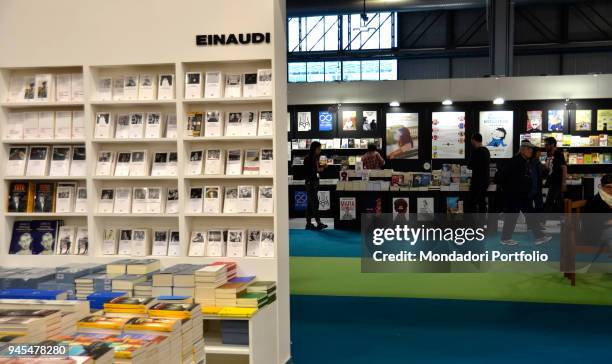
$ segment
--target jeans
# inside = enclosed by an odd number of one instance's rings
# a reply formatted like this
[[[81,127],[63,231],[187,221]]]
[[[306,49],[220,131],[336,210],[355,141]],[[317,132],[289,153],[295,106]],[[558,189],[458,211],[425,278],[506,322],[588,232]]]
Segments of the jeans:
[[[319,206],[318,192],[319,186],[319,181],[307,181],[305,185],[306,189],[307,199],[306,218],[307,224],[311,224],[311,220],[314,218],[319,225],[321,223],[318,210]]]

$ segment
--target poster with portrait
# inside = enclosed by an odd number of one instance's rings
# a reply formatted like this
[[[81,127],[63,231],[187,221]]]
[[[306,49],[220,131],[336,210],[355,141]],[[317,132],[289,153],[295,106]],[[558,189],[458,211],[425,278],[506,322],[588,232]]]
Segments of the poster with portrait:
[[[564,124],[565,110],[549,110],[548,113],[548,131],[553,132],[562,132],[564,127]]]
[[[590,131],[591,129],[592,111],[590,110],[576,110],[575,113],[575,130],[578,131]]]
[[[298,112],[297,115],[298,128],[298,132],[306,132],[311,130],[311,113],[309,112]]]
[[[603,109],[597,111],[597,131],[608,131],[612,130],[612,109]]]
[[[386,113],[386,154],[389,159],[418,159],[418,113]]]
[[[466,127],[465,116],[465,112],[432,112],[432,159],[465,159],[465,133]]]
[[[480,111],[480,132],[483,138],[483,145],[489,149],[491,158],[512,158],[513,154],[512,144],[513,138],[513,111]]]
[[[399,219],[404,220],[408,220],[409,208],[409,198],[405,197],[396,197],[392,199],[393,211],[393,219],[394,221]]]
[[[340,220],[346,221],[355,220],[356,218],[356,197],[339,197],[340,215]]]
[[[527,111],[526,131],[529,132],[541,132],[542,130],[542,114],[543,114],[542,110],[533,110],[531,111]]]
[[[362,116],[363,123],[362,127],[363,131],[376,131],[377,129],[377,122],[378,124],[377,115],[377,111],[363,111]]]
[[[318,115],[319,129],[319,131],[323,132],[328,131],[332,131],[333,129],[333,125],[334,117],[333,113],[326,111],[320,111]]]
[[[434,212],[434,198],[432,197],[421,197],[417,198],[417,213],[420,214],[433,214]]]
[[[343,131],[355,131],[356,129],[357,122],[356,115],[356,111],[346,110],[342,112],[342,127]]]
[[[330,210],[331,206],[330,193],[330,191],[318,191],[318,197],[319,203],[318,210],[321,211],[326,211]]]

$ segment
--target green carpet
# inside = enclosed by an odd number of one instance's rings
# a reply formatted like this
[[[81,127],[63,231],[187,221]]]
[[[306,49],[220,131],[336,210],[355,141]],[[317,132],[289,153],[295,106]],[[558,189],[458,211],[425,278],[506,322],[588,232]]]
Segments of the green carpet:
[[[498,273],[448,274],[415,273],[403,274],[360,273],[360,258],[354,258],[290,257],[291,294],[302,295],[323,295],[346,296],[424,298],[480,300],[555,303],[591,304],[598,305],[612,305],[612,275],[592,274],[578,275],[577,286],[573,287],[559,274]]]

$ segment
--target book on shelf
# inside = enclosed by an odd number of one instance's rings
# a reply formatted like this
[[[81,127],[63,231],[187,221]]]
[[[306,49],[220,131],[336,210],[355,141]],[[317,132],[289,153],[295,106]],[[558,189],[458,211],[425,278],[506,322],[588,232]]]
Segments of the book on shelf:
[[[8,212],[15,213],[23,213],[28,212],[29,191],[30,189],[28,182],[11,182],[9,187],[8,196]]]
[[[85,187],[77,187],[76,190],[76,194],[74,206],[74,212],[79,213],[87,213],[87,188]]]
[[[169,232],[167,229],[154,229],[152,233],[153,238],[152,249],[152,256],[165,256],[168,254]]]
[[[235,186],[225,186],[224,190],[223,213],[234,213],[238,212],[238,188]]]
[[[227,150],[227,158],[225,172],[226,175],[231,176],[242,175],[243,169],[243,159],[242,150],[239,149]]]
[[[24,139],[24,130],[25,114],[22,112],[10,112],[7,114],[7,118],[6,129],[4,135],[5,139],[10,140],[19,140]]]
[[[76,238],[76,243],[75,250],[74,254],[79,255],[87,255],[89,246],[88,248],[89,243],[88,234],[88,228],[86,227],[77,227]]]
[[[72,146],[53,146],[50,167],[49,176],[69,176],[70,172],[70,167],[72,151]]]
[[[248,186],[238,186],[238,195],[237,208],[237,212],[242,213],[254,213],[255,211],[256,200],[255,199],[255,186],[250,185]]]
[[[228,257],[244,257],[246,253],[246,231],[239,229],[229,229],[227,233],[227,253],[226,251]]]
[[[96,114],[96,119],[94,131],[94,138],[105,139],[111,138],[114,134],[114,122],[112,119],[112,114],[108,112],[100,112]]]
[[[261,235],[261,230],[249,230],[247,234],[246,252],[246,256],[251,257],[259,257],[260,253]]]
[[[38,74],[35,76],[36,94],[36,101],[48,102],[53,100],[53,96],[55,93],[55,80],[53,74]]]
[[[161,214],[163,211],[163,189],[160,187],[148,187],[147,196],[147,213],[154,214]]]
[[[55,130],[55,112],[51,111],[40,111],[38,117],[38,132],[37,139],[48,139],[54,134]]]
[[[257,213],[273,213],[273,186],[259,186],[258,190]]]
[[[132,197],[132,188],[128,187],[117,187],[115,190],[115,198],[113,210],[113,213],[118,214],[127,214],[131,212]]]
[[[189,191],[189,199],[187,205],[187,212],[192,213],[202,213],[203,201],[203,187],[191,187]]]
[[[162,124],[162,116],[160,112],[150,112],[146,114],[145,138],[161,138],[162,136],[163,125]]]
[[[147,199],[148,187],[133,187],[133,192],[132,213],[140,214],[147,213]]]
[[[257,136],[258,130],[258,115],[256,111],[242,111],[241,122],[239,127],[240,129],[240,135],[245,136]]]
[[[212,257],[222,257],[226,255],[226,232],[218,229],[208,230],[207,232],[206,247],[205,251],[207,256]]]
[[[242,97],[242,74],[228,74],[225,78],[225,82],[224,97],[227,98],[238,98]]]
[[[55,211],[55,183],[40,182],[34,183],[34,192],[33,211],[31,212],[38,213],[51,213]]]
[[[115,151],[99,151],[98,155],[96,167],[96,176],[112,176],[113,169],[115,160]]]
[[[165,211],[168,214],[174,214],[178,213],[178,205],[179,197],[178,188],[168,188],[166,196]]]
[[[198,72],[186,72],[185,76],[185,99],[198,99],[202,97],[202,73]]]
[[[131,159],[132,153],[130,152],[117,152],[117,161],[115,164],[114,172],[113,176],[130,176],[130,171]]]
[[[170,100],[175,99],[175,93],[174,74],[159,74],[158,92],[157,99],[160,100]]]
[[[178,152],[174,152],[170,151],[172,152],[168,152],[168,157],[167,164],[165,169],[168,176],[177,176],[178,172]]]
[[[115,139],[126,139],[130,138],[130,114],[125,113],[121,113],[117,115],[115,131]]]
[[[274,129],[273,112],[269,110],[259,111],[259,123],[257,133],[257,135],[262,136],[272,136]]]
[[[124,75],[124,81],[123,100],[138,100],[139,94],[138,96],[139,75],[135,74],[129,75]]]
[[[24,81],[23,84],[24,86],[22,90],[22,101],[28,102],[35,101],[36,93],[36,80],[35,76],[29,75],[24,77]]]
[[[84,110],[77,110],[72,112],[72,139],[85,139],[85,131]]]
[[[272,94],[272,69],[257,69],[257,96],[262,97],[270,97]]]
[[[121,255],[131,255],[132,253],[132,230],[130,229],[120,229],[119,231],[119,235],[118,254]]]
[[[205,256],[206,248],[206,231],[193,231],[191,234],[189,249],[188,254],[190,256]]]
[[[223,127],[224,125],[222,112],[215,110],[210,110],[205,113],[204,130],[204,136],[209,137],[219,137],[223,135]]]
[[[138,100],[155,100],[157,97],[156,90],[157,82],[157,75],[149,74],[141,74],[139,77],[139,81]]]
[[[230,137],[239,136],[243,136],[241,128],[242,123],[243,113],[241,112],[227,112],[227,119],[225,125],[225,136],[232,136]]]
[[[58,185],[56,192],[56,201],[55,212],[60,213],[68,213],[72,212],[75,200],[75,187],[67,185]]]
[[[151,171],[151,176],[165,176],[170,175],[167,170],[168,160],[168,152],[155,152],[153,158],[152,166]]]
[[[273,176],[274,172],[274,156],[273,149],[262,148],[260,155],[261,155],[260,162],[260,175],[265,176]]]
[[[106,227],[103,232],[102,247],[102,255],[116,255],[118,247],[117,235],[118,231],[114,228],[110,227]]]
[[[13,75],[11,76],[9,81],[8,96],[8,101],[16,103],[25,101],[24,100],[25,91],[26,87],[26,81],[25,77]]]
[[[72,151],[72,156],[70,164],[70,171],[69,176],[86,176],[86,150],[84,146],[73,146]]]
[[[148,151],[146,150],[140,150],[138,151],[132,151],[131,153],[130,172],[130,176],[148,176],[149,172]]]
[[[76,240],[76,226],[70,225],[64,225],[59,228],[58,237],[58,241],[55,254],[60,255],[71,255],[75,249],[74,245]]]
[[[270,230],[261,230],[261,234],[260,257],[271,258],[275,256],[274,232]]]
[[[100,191],[100,197],[98,203],[98,213],[107,213],[109,214],[114,212],[115,189],[111,188],[102,188]]]
[[[166,138],[171,139],[176,139],[177,137],[177,121],[176,114],[174,113],[168,113],[170,114],[166,114]]]
[[[187,175],[202,175],[203,159],[203,150],[192,150],[190,153],[189,162],[187,166]]]
[[[72,101],[78,101],[76,102],[84,101],[84,91],[83,78],[83,74],[79,73],[74,73],[72,74],[71,75],[71,92],[72,96],[71,97]]]
[[[9,147],[9,157],[6,165],[5,176],[24,176],[26,169],[26,164],[28,153],[28,147],[24,146]]]
[[[97,100],[102,101],[113,101],[113,79],[109,77],[104,77],[99,79],[98,79],[96,91],[96,96]]]
[[[243,175],[260,175],[260,149],[246,149],[245,152],[243,171]]]
[[[223,191],[223,186],[204,186],[204,192],[203,213],[217,214],[222,212],[221,204],[221,198]]]
[[[26,172],[26,176],[43,176],[47,175],[49,162],[49,146],[31,146],[29,150],[29,155],[28,159]]]
[[[202,136],[203,116],[203,112],[191,112],[187,114],[186,136],[191,137],[198,137]]]
[[[58,74],[56,77],[56,93],[55,100],[58,102],[68,102],[72,101],[71,80],[71,74]]]
[[[124,98],[124,83],[125,81],[123,77],[118,77],[113,79],[112,100],[115,101],[122,101]]]
[[[72,124],[72,111],[55,111],[55,120],[54,139],[71,139],[72,135],[71,136]]]
[[[168,256],[180,256],[182,255],[182,251],[180,241],[180,234],[178,230],[170,230],[169,237],[168,252]]]
[[[224,173],[224,157],[225,151],[220,149],[206,149],[206,159],[204,169],[204,175],[220,175]]]
[[[132,229],[132,243],[131,252],[132,256],[142,257],[151,255],[150,229]]]
[[[258,96],[257,81],[257,73],[245,73],[244,78],[243,97],[248,98],[253,98]]]
[[[24,112],[23,125],[23,139],[30,140],[34,139],[38,139],[38,124],[39,112]]]
[[[143,138],[144,134],[144,113],[140,112],[130,113],[130,119],[129,138],[134,139],[138,139]]]
[[[218,71],[210,71],[205,73],[205,79],[204,98],[218,98],[222,97],[222,90],[224,82],[224,76],[222,72]]]

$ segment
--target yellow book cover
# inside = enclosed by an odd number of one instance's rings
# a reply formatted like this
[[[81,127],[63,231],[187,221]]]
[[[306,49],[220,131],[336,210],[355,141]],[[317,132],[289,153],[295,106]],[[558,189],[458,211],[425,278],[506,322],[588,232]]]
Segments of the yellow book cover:
[[[576,131],[589,131],[591,130],[591,126],[592,114],[591,110],[576,110],[576,118],[575,125]]]
[[[77,328],[97,328],[101,329],[122,330],[129,319],[124,317],[117,317],[95,316],[91,315],[77,322]]]
[[[154,298],[145,298],[127,297],[121,296],[123,297],[118,297],[114,299],[109,302],[104,304],[104,309],[140,309],[144,308],[146,309],[148,305],[154,301]]]
[[[166,332],[170,332],[175,331],[178,326],[179,328],[178,319],[170,318],[132,318],[125,324],[124,329],[127,330],[153,331]]]
[[[206,315],[218,315],[219,313],[223,308],[224,307],[210,306],[202,306],[201,308],[201,312]]]
[[[256,308],[233,307],[225,307],[219,312],[219,316],[234,317],[252,317],[258,309]]]
[[[606,131],[607,130],[611,130],[612,128],[612,109],[609,109],[605,110],[598,110],[597,113],[597,131],[603,131],[605,126]]]

